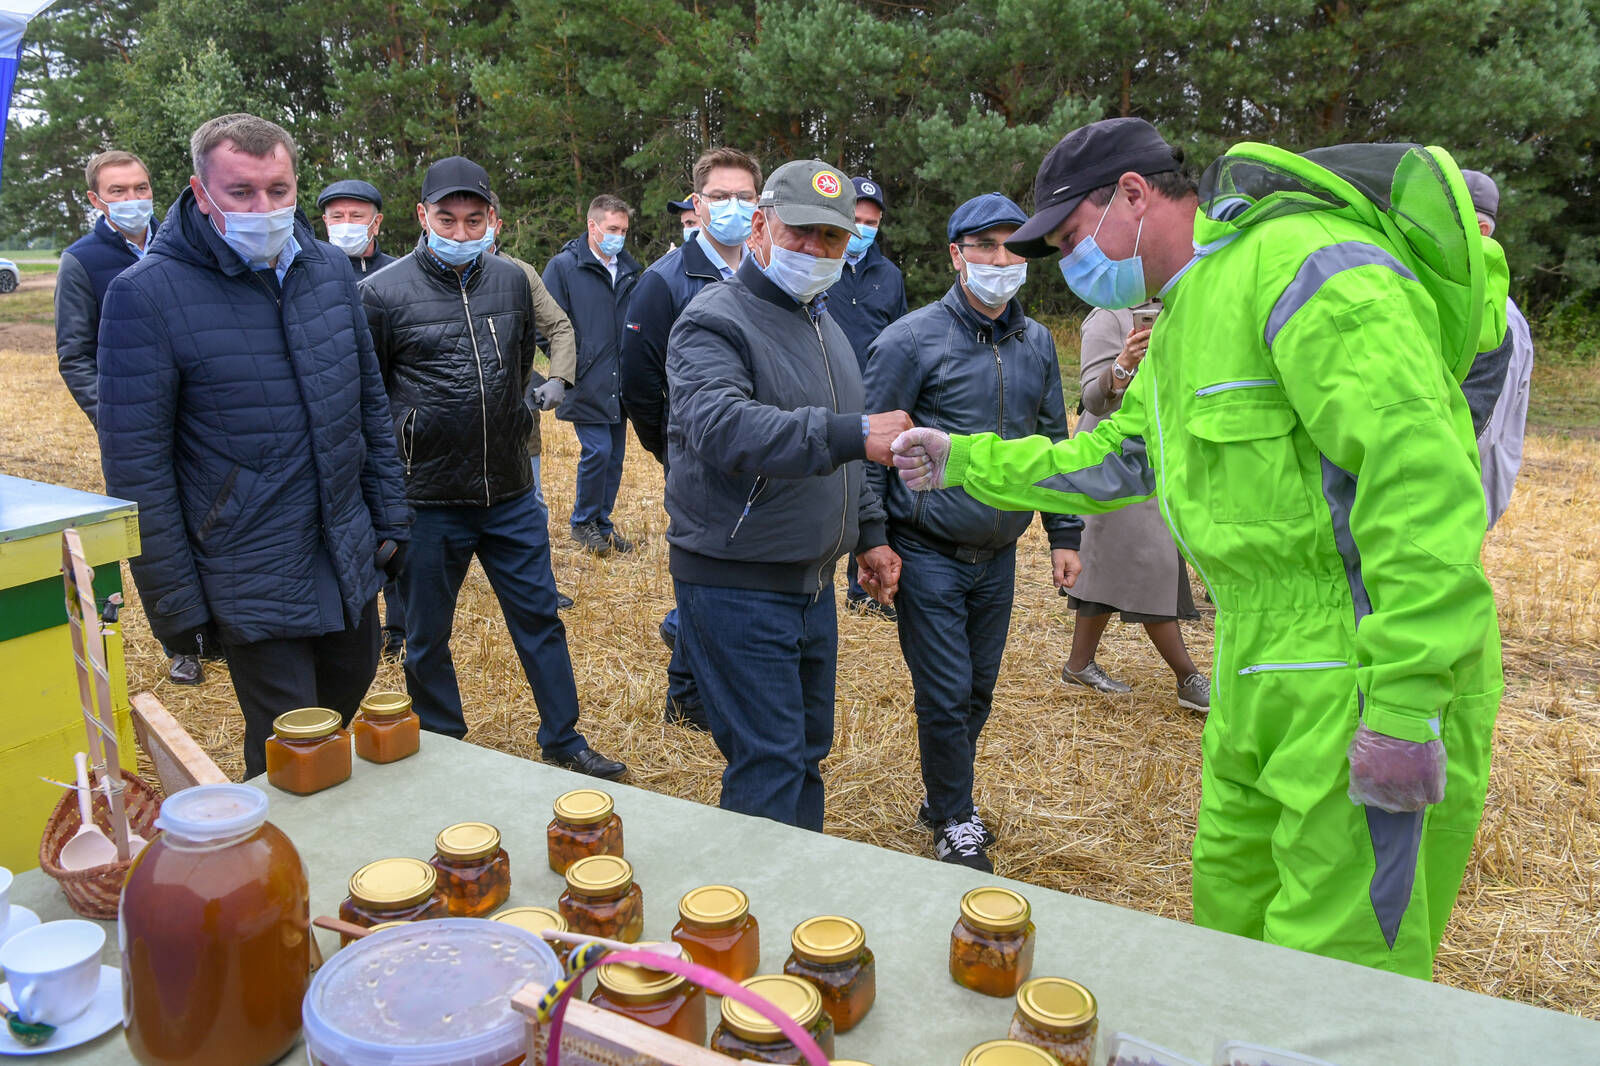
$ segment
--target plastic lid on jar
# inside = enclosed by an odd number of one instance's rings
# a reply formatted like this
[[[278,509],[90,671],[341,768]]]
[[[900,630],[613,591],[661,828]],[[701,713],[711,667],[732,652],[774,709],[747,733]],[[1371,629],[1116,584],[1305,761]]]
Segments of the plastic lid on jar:
[[[1064,1032],[1077,1029],[1095,1020],[1097,1013],[1096,998],[1082,985],[1070,980],[1056,977],[1040,977],[1025,981],[1016,994],[1017,1009],[1026,1020],[1038,1028],[1054,1032]]]
[[[577,789],[558,796],[553,805],[553,813],[557,820],[570,825],[588,825],[601,823],[613,815],[614,801],[610,795],[598,789]]]
[[[577,859],[568,866],[565,876],[569,889],[576,894],[588,896],[605,895],[626,891],[633,883],[633,868],[627,860],[617,856],[605,855],[594,855]]]
[[[412,698],[404,692],[384,691],[369,694],[360,701],[360,709],[363,714],[373,717],[384,718],[398,716],[410,711],[412,704]]]
[[[162,802],[154,826],[176,838],[196,843],[213,843],[250,833],[265,823],[269,804],[267,796],[255,787],[239,784],[208,784],[194,786],[175,793]]]
[[[342,721],[338,712],[327,708],[311,707],[288,711],[273,720],[273,731],[279,738],[304,740],[315,739],[331,735],[341,727]]]
[[[436,851],[441,858],[459,861],[471,861],[492,856],[500,849],[501,837],[499,832],[494,826],[480,822],[463,822],[448,827],[438,833],[435,842]]]
[[[338,952],[314,975],[301,1008],[310,1060],[326,1066],[438,1066],[502,1066],[527,1054],[527,1019],[512,1006],[511,997],[526,986],[546,987],[563,974],[554,952],[537,936],[508,924],[483,920],[446,918],[393,929],[358,940]]]
[[[852,919],[842,916],[824,915],[808,919],[797,925],[791,936],[791,945],[796,955],[809,961],[827,963],[844,961],[858,954],[865,945],[864,929]]]
[[[984,1042],[971,1049],[962,1060],[961,1066],[1060,1066],[1056,1058],[1043,1049],[1016,1040],[1003,1039]]]
[[[435,890],[437,879],[436,871],[429,863],[413,858],[389,858],[370,863],[357,870],[349,880],[349,893],[353,899],[370,906],[382,909],[397,909],[419,903],[428,898]]]
[[[672,993],[686,982],[682,975],[642,967],[626,963],[602,963],[597,969],[597,980],[600,987],[613,996],[630,1001],[644,1001],[656,999]],[[640,942],[634,946],[641,950],[648,950],[657,945],[651,942]]]
[[[690,890],[679,900],[679,914],[684,922],[705,927],[719,927],[733,925],[747,916],[750,903],[745,893],[735,887],[723,885],[707,885]]]
[[[741,986],[762,997],[789,1016],[804,1029],[815,1023],[822,1011],[822,999],[816,987],[804,979],[790,975],[768,974],[755,976],[741,982]],[[780,1029],[771,1021],[750,1007],[726,996],[721,1003],[722,1022],[738,1036],[759,1043],[768,1043],[786,1039]]]
[[[971,890],[962,897],[960,907],[963,918],[974,927],[990,932],[1007,933],[1018,931],[1027,925],[1031,916],[1031,907],[1025,898],[1013,890],[997,886],[986,886]]]

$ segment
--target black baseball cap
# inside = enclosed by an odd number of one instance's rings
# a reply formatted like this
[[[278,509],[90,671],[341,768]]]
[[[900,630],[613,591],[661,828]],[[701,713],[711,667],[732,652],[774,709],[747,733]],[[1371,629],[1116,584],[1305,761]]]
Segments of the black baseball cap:
[[[887,207],[882,186],[871,177],[855,177],[851,179],[856,192],[858,199],[868,199],[878,204],[879,208],[886,211]]]
[[[453,156],[437,161],[428,168],[422,186],[422,199],[424,203],[433,204],[450,195],[460,193],[474,195],[492,203],[488,172],[483,167],[464,157]]]
[[[334,182],[326,186],[319,194],[316,200],[317,207],[321,209],[330,201],[336,199],[353,199],[371,203],[381,212],[382,206],[382,199],[376,187],[365,181],[357,179],[347,179]]]
[[[1183,155],[1166,142],[1149,122],[1136,118],[1115,118],[1095,122],[1071,131],[1045,156],[1035,177],[1033,216],[1004,243],[1013,253],[1030,258],[1046,257],[1057,251],[1043,239],[1055,231],[1090,192],[1115,183],[1123,173],[1132,172],[1147,175],[1179,170]]]

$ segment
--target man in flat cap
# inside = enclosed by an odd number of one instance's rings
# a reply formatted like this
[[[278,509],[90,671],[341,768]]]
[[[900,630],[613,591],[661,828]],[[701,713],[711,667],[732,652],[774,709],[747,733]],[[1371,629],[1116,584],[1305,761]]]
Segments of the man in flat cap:
[[[820,765],[832,744],[837,646],[835,568],[841,554],[856,553],[863,586],[885,603],[893,601],[900,561],[886,543],[882,505],[865,481],[861,460],[888,463],[890,441],[911,423],[904,410],[867,415],[859,369],[848,341],[827,310],[826,290],[840,275],[846,243],[855,231],[854,194],[847,176],[818,160],[798,160],[779,167],[764,184],[752,222],[752,250],[727,282],[705,286],[674,323],[666,350],[671,411],[667,426],[667,533],[679,615],[678,642],[701,694],[714,739],[727,759],[720,802],[723,808],[822,831],[824,802]]]
[[[377,187],[361,179],[345,179],[328,184],[318,196],[317,203],[329,242],[345,253],[358,277],[374,272],[395,261],[395,257],[382,252],[377,242],[382,223],[382,198]]]
[[[1181,171],[1181,157],[1142,119],[1108,119],[1071,132],[1046,156],[1035,181],[1035,214],[1006,244],[1029,258],[1061,253],[1060,267],[1072,291],[1094,306],[1125,309],[1160,294],[1166,304],[1119,410],[1088,435],[1061,442],[915,429],[896,442],[897,464],[912,488],[954,486],[995,507],[1097,513],[1156,495],[1179,547],[1202,576],[1217,607],[1216,694],[1204,731],[1202,794],[1192,858],[1196,923],[1426,979],[1462,878],[1487,790],[1490,739],[1502,689],[1495,603],[1478,559],[1486,526],[1471,417],[1459,382],[1479,351],[1501,340],[1483,325],[1506,297],[1485,285],[1492,248],[1482,243],[1458,169],[1444,151],[1411,145],[1344,145],[1299,156],[1261,144],[1238,144],[1208,170],[1198,191]]]

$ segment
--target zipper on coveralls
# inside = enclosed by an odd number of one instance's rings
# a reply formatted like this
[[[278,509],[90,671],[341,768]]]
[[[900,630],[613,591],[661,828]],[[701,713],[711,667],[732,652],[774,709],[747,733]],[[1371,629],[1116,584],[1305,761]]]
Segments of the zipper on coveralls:
[[[483,479],[485,491],[485,506],[491,505],[488,471],[488,442],[486,389],[481,358],[464,278],[461,283],[461,294],[474,353],[480,389],[480,408],[482,420],[482,437]]]
[[[1241,677],[1259,673],[1300,671],[1343,668],[1356,665],[1347,661],[1317,661],[1315,662],[1280,663],[1265,663],[1250,665],[1237,671]]]
[[[1249,379],[1237,381],[1219,383],[1195,390],[1195,396],[1199,398],[1223,392],[1249,388],[1268,387],[1279,383],[1274,379]]]

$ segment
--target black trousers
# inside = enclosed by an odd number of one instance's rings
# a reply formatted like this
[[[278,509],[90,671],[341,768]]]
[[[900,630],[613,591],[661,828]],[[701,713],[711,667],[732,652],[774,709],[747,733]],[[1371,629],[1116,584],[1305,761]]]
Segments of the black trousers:
[[[228,664],[234,689],[245,721],[244,758],[247,779],[265,773],[265,742],[272,734],[272,722],[280,713],[304,707],[325,707],[338,711],[347,727],[373,681],[379,660],[379,629],[376,599],[368,603],[354,627],[317,637],[266,640],[247,644],[227,644]]]

